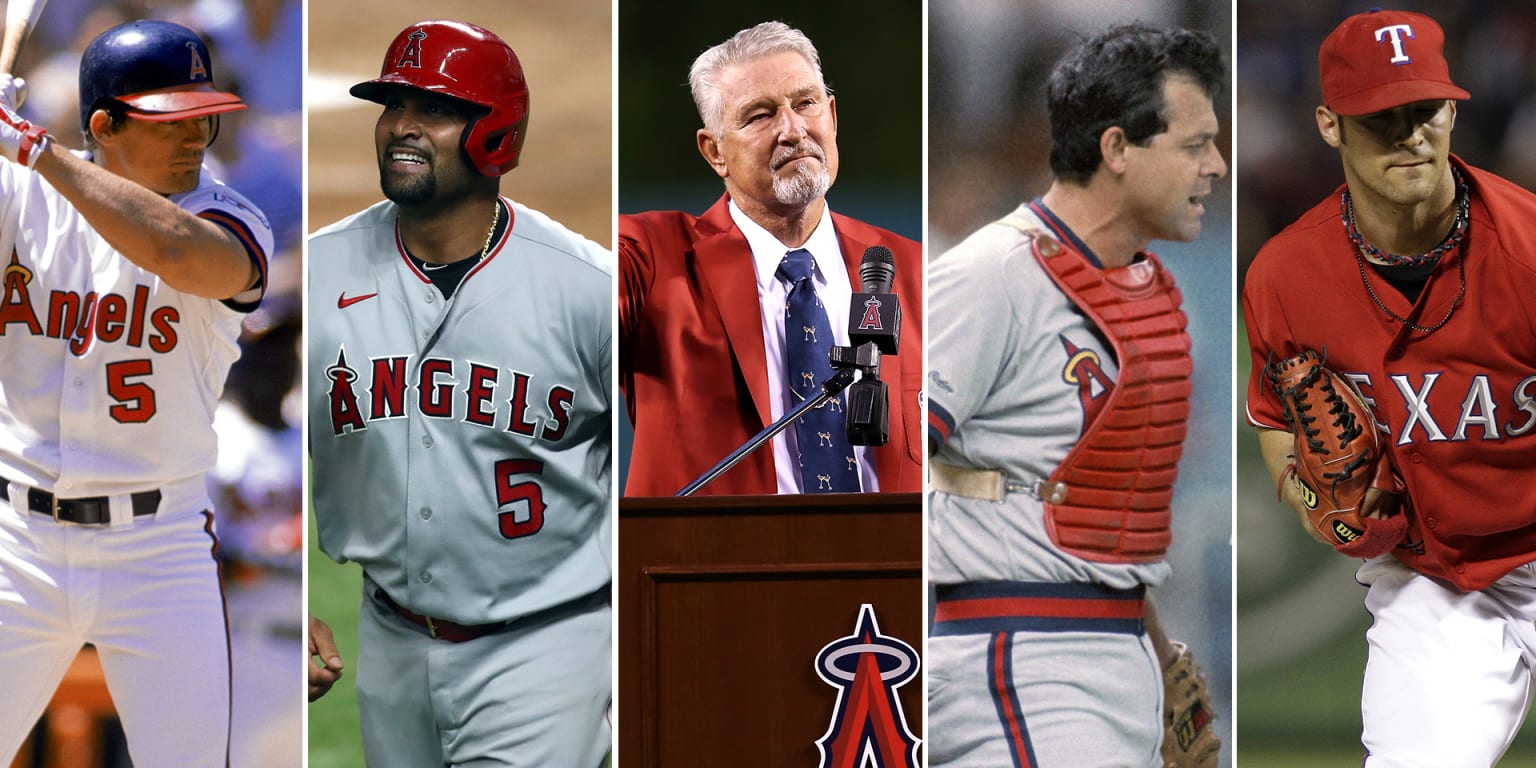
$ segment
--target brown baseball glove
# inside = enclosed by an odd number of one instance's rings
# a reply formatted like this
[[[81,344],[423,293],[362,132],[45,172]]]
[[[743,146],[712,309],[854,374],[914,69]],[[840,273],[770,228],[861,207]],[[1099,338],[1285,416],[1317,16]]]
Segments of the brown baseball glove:
[[[1293,461],[1281,479],[1281,488],[1292,474],[1300,485],[1309,523],[1340,553],[1369,559],[1388,551],[1401,541],[1408,525],[1404,514],[1367,518],[1360,514],[1366,491],[1373,486],[1385,491],[1401,492],[1400,481],[1396,481],[1389,461],[1384,458],[1375,423],[1361,395],[1350,382],[1324,366],[1325,357],[1312,350],[1267,366],[1266,374],[1279,396],[1294,440]]]
[[[1211,724],[1215,717],[1204,675],[1184,643],[1175,641],[1171,643],[1176,653],[1176,658],[1163,670],[1165,690],[1164,711],[1164,735],[1161,750],[1164,768],[1216,768],[1221,744]]]

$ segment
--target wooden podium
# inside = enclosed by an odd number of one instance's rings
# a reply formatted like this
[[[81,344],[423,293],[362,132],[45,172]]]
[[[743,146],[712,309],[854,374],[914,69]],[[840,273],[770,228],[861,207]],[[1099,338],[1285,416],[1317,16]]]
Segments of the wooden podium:
[[[921,497],[920,493],[622,499],[619,508],[619,761],[621,768],[690,768],[694,766],[816,768],[820,755],[815,742],[827,732],[841,691],[818,677],[815,663],[822,647],[854,633],[862,604],[872,604],[881,634],[898,638],[921,653],[923,620]],[[897,689],[907,725],[921,737],[921,677]]]

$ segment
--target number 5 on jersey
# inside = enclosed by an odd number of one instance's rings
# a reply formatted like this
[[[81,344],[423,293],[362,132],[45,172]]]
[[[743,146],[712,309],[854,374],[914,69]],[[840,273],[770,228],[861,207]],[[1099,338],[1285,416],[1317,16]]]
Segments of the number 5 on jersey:
[[[130,382],[129,378],[152,375],[153,371],[152,360],[142,358],[108,363],[105,367],[108,394],[118,403],[109,407],[109,415],[118,423],[144,423],[153,417],[157,411],[155,391],[148,383],[141,381]]]
[[[534,535],[543,527],[545,504],[542,498],[542,489],[535,480],[515,480],[516,475],[541,475],[544,462],[524,459],[509,459],[496,462],[494,466],[495,483],[498,509],[522,501],[527,501],[527,517],[520,521],[517,509],[498,513],[499,531],[508,540]]]

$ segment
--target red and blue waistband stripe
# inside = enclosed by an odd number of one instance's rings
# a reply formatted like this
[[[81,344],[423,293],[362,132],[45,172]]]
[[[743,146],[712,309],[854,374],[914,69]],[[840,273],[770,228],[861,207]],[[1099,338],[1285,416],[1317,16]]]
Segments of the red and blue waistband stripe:
[[[1099,632],[1140,635],[1145,632],[1146,588],[1114,589],[1097,585],[1017,582],[979,582],[955,585],[937,585],[935,619],[931,636],[982,634],[1009,632]]]
[[[929,398],[927,403],[928,411],[928,434],[930,442],[936,447],[944,446],[954,429],[954,419],[943,407]]]

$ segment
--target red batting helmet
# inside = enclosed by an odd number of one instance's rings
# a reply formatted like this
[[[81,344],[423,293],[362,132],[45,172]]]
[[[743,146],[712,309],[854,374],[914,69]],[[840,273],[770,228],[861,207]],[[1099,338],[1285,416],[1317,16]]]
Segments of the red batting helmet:
[[[354,85],[349,91],[353,96],[382,104],[392,87],[409,87],[462,100],[489,111],[467,124],[461,143],[472,164],[482,176],[501,176],[517,166],[525,136],[530,97],[522,69],[514,51],[491,31],[464,22],[435,20],[416,23],[399,33],[387,50],[379,78]]]

